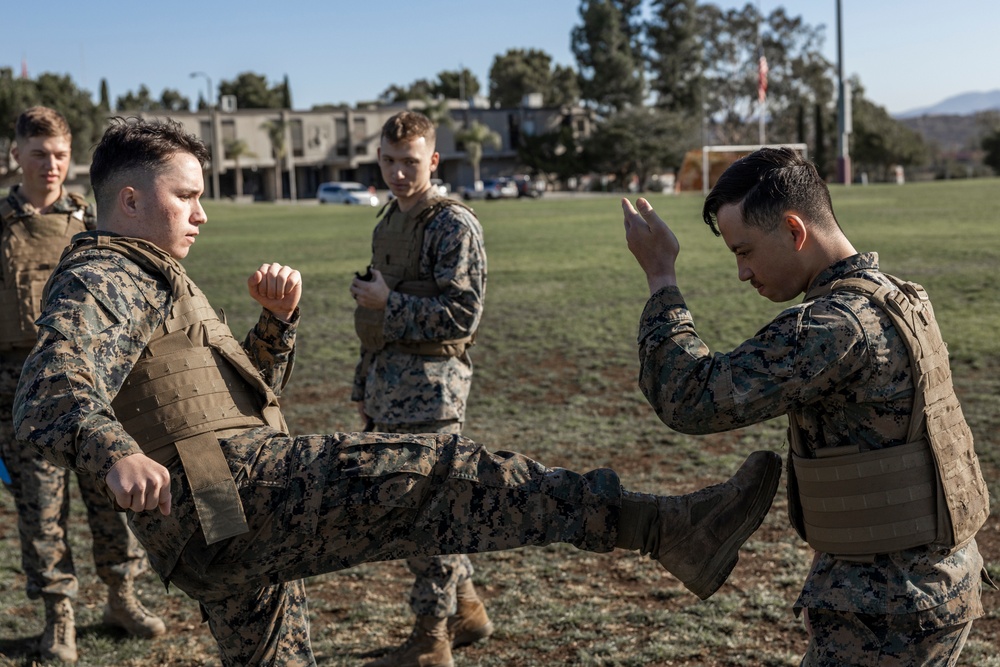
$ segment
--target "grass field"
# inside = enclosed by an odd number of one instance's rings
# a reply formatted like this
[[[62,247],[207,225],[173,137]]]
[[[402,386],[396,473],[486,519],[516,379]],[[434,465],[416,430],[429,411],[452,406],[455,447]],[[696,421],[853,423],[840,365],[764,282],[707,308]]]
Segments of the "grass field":
[[[549,465],[585,469],[609,465],[619,471],[626,485],[639,491],[685,492],[728,477],[751,449],[784,451],[784,424],[778,421],[704,438],[677,434],[659,423],[637,389],[636,325],[647,295],[644,278],[625,247],[617,196],[583,196],[477,203],[490,259],[486,312],[473,355],[476,369],[465,434],[494,448],[519,450]],[[805,645],[805,633],[791,611],[811,555],[787,524],[782,490],[761,530],[750,540],[728,584],[707,602],[699,602],[656,565],[624,551],[600,556],[561,546],[473,556],[477,580],[498,630],[488,642],[456,651],[456,665],[730,666],[794,666]],[[834,188],[837,216],[859,251],[878,250],[884,270],[922,283],[930,293],[952,356],[956,385],[976,437],[994,508],[1000,508],[1000,304],[994,284],[1000,264],[999,180]],[[359,425],[348,399],[356,352],[348,282],[367,263],[375,211],[359,207],[208,204],[209,221],[185,265],[216,307],[224,308],[236,336],[241,337],[259,313],[245,291],[245,278],[263,261],[279,261],[301,269],[305,284],[297,363],[282,403],[294,434],[356,429]],[[396,562],[366,566],[309,580],[313,645],[320,665],[358,665],[379,648],[405,639],[412,620],[406,603],[410,574]],[[99,625],[104,589],[94,574],[82,507],[75,507],[72,539],[82,586],[77,608],[82,666],[216,665],[215,646],[192,601],[175,590],[166,593],[153,574],[142,578],[142,597],[168,621],[168,636],[152,642],[134,641]],[[780,309],[737,280],[733,257],[700,220],[701,196],[651,197],[680,239],[679,277],[702,337],[715,349],[729,349],[767,322]],[[33,642],[43,626],[41,606],[24,598],[11,496],[0,490],[0,667],[33,665]],[[984,593],[987,616],[974,626],[961,665],[999,667],[1000,593]],[[1000,581],[1000,521],[993,515],[979,537],[991,577]]]

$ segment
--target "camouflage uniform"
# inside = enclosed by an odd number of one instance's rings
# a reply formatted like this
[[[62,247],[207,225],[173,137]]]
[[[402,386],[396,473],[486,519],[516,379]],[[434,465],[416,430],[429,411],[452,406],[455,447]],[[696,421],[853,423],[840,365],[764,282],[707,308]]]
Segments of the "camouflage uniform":
[[[202,534],[184,469],[176,459],[166,463],[171,476],[172,514],[129,512],[130,525],[146,548],[152,565],[165,581],[174,583],[201,604],[226,665],[311,665],[306,603],[301,578],[373,561],[467,553],[567,542],[589,551],[608,552],[616,545],[622,492],[616,473],[602,469],[582,475],[563,469],[550,469],[516,453],[493,453],[459,435],[400,435],[361,433],[287,437],[267,425],[220,434],[220,442],[244,506],[249,532],[208,545]],[[141,450],[115,417],[110,404],[169,310],[172,292],[167,281],[112,250],[93,248],[73,256],[54,273],[40,327],[39,344],[27,361],[18,389],[15,418],[18,434],[53,462],[103,480],[116,461]],[[265,311],[242,347],[275,391],[283,385],[293,354],[297,318],[286,324]],[[169,258],[178,273],[184,268]]]
[[[437,341],[463,338],[475,332],[482,316],[486,282],[487,261],[480,222],[468,209],[455,205],[446,207],[425,224],[419,259],[419,279],[435,281],[443,293],[435,297],[416,296],[395,290],[390,292],[384,318],[382,331],[387,347],[377,351],[363,350],[355,375],[351,400],[364,402],[366,414],[373,420],[375,431],[395,433],[461,433],[473,372],[472,362],[467,351],[458,356],[422,356],[392,348],[395,341]],[[407,560],[407,565],[415,577],[410,603],[416,616],[450,617],[456,613],[456,589],[462,582],[471,580],[475,569],[466,555],[451,555]],[[379,227],[403,224],[403,218],[418,215],[428,204],[426,197],[404,214],[395,207],[379,222]],[[387,251],[379,246],[380,230],[376,229],[373,239],[373,257]]]
[[[70,504],[70,472],[54,465],[42,457],[33,449],[15,440],[12,425],[12,408],[18,379],[31,347],[15,346],[0,350],[0,456],[5,462],[11,477],[9,488],[14,497],[17,510],[22,563],[26,578],[26,593],[31,600],[45,596],[75,597],[78,592],[78,583],[66,534]],[[115,511],[92,477],[79,474],[78,481],[93,540],[92,549],[97,575],[110,586],[144,570],[145,561],[141,547],[126,525],[124,516]],[[0,222],[0,232],[5,240],[1,272],[2,284],[11,285],[14,280],[11,267],[13,259],[6,241],[10,226],[14,221],[39,215],[38,210],[25,199],[19,186],[14,186],[6,199],[10,214]],[[93,206],[85,205],[65,194],[51,206],[50,214],[65,214],[73,227],[93,229],[95,222]],[[48,268],[55,267],[60,252],[55,249]],[[18,314],[5,312],[0,317],[14,318]],[[40,304],[32,319],[40,314]]]
[[[695,332],[693,320],[677,287],[667,287],[654,294],[647,304],[640,323],[640,387],[665,424],[683,432],[708,433],[734,429],[788,414],[794,414],[810,447],[817,449],[859,444],[862,451],[903,445],[907,438],[914,393],[913,375],[905,343],[885,313],[860,294],[838,291],[787,309],[750,339],[728,353],[711,353]],[[894,651],[925,642],[929,651],[957,658],[972,620],[984,614],[980,599],[983,562],[974,539],[951,553],[928,546],[874,556],[873,562],[857,562],[818,552],[794,609],[806,609],[812,642],[803,665],[868,664],[873,650]],[[850,275],[867,278],[888,286],[875,253],[858,254],[831,265],[816,278],[811,289]],[[865,646],[854,644],[845,630],[860,619],[885,641]],[[934,644],[939,634],[963,640]],[[892,633],[910,632],[902,639]]]

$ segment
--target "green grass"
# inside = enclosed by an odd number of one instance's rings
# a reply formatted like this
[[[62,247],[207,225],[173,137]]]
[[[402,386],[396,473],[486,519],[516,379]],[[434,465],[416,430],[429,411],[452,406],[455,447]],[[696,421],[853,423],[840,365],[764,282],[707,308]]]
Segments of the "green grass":
[[[784,426],[779,420],[711,437],[683,436],[661,425],[637,389],[636,326],[647,295],[644,278],[626,248],[617,196],[588,196],[477,203],[490,259],[486,311],[473,356],[476,370],[465,433],[495,449],[515,449],[551,465],[584,469],[613,466],[629,487],[643,491],[687,490],[728,477],[751,449],[784,450]],[[561,546],[476,556],[477,579],[499,630],[489,642],[456,653],[457,665],[797,665],[805,634],[790,610],[808,566],[809,552],[788,527],[781,493],[763,528],[748,544],[729,584],[708,602],[699,603],[659,568],[628,553],[596,555]],[[990,484],[994,507],[1000,506],[1000,379],[1000,300],[993,284],[1000,264],[1000,212],[996,207],[999,182],[995,179],[833,189],[834,203],[841,223],[859,251],[878,250],[884,270],[922,283],[930,293],[952,356],[955,378]],[[348,284],[368,260],[375,211],[364,207],[209,204],[209,221],[185,265],[216,307],[223,307],[238,338],[258,316],[244,279],[262,262],[278,261],[302,270],[305,288],[296,368],[282,403],[294,433],[355,430],[359,425],[348,399],[357,349]],[[368,651],[403,640],[411,620],[405,601],[411,577],[404,566],[394,563],[365,566],[309,580],[313,641],[320,665],[359,665]],[[700,219],[701,196],[650,197],[680,239],[679,279],[701,335],[713,349],[730,349],[771,319],[780,309],[737,280],[733,257]],[[81,577],[82,665],[216,665],[213,644],[191,601],[175,591],[166,596],[153,576],[143,580],[143,597],[168,620],[169,636],[151,643],[127,640],[98,626],[103,587],[94,577],[83,513],[77,504],[72,532]],[[31,665],[30,639],[42,629],[40,606],[24,599],[10,495],[0,493],[0,667]],[[961,664],[1000,667],[992,642],[1000,625],[998,595],[985,595],[988,617],[975,626]],[[1000,579],[1000,527],[993,517],[981,540],[991,575]]]

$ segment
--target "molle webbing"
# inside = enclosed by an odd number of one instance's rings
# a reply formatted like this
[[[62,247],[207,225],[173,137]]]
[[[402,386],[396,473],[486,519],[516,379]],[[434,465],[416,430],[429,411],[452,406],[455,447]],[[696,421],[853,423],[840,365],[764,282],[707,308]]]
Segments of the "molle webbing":
[[[946,345],[942,339],[928,297],[921,286],[886,275],[892,285],[883,285],[861,278],[848,278],[806,295],[807,301],[840,288],[863,294],[888,315],[906,345],[914,375],[915,395],[906,445],[810,459],[802,446],[797,419],[790,413],[791,473],[790,490],[797,487],[797,494],[790,493],[790,514],[800,511],[802,536],[817,550],[848,556],[868,556],[934,543],[951,548],[967,543],[984,523],[989,513],[989,497],[974,449],[973,438],[953,389]],[[821,448],[814,455],[824,456]]]
[[[420,260],[426,225],[450,205],[466,208],[462,203],[450,198],[432,197],[419,204],[422,208],[411,216],[401,213],[395,200],[375,231],[372,266],[381,272],[390,290],[419,297],[435,297],[442,293],[435,281],[419,279]],[[367,352],[385,349],[420,356],[460,357],[474,344],[475,334],[457,339],[434,341],[393,341],[387,344],[383,337],[384,309],[374,310],[358,306],[355,311],[355,329],[361,341],[363,350]]]
[[[791,454],[809,545],[819,551],[849,555],[859,555],[896,551],[900,542],[915,546],[932,542],[937,535],[935,463],[925,440],[900,446],[837,457],[810,459]]]
[[[37,328],[34,322],[40,315],[44,304],[43,289],[51,273],[58,263],[61,254],[75,234],[86,230],[84,222],[68,212],[29,215],[18,212],[8,197],[0,201],[0,261],[3,265],[0,269],[0,350],[9,350],[17,348],[31,348],[36,342]]]

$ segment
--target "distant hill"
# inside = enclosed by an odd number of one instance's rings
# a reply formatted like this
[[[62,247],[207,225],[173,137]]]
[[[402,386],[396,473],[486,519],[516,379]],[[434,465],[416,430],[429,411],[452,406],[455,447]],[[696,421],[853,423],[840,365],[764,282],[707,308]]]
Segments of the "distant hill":
[[[1000,110],[1000,89],[988,92],[969,92],[950,97],[934,105],[915,109],[892,115],[899,120],[915,118],[930,115],[967,115],[986,110]]]
[[[926,143],[936,146],[946,153],[954,153],[972,149],[978,149],[985,129],[977,120],[975,115],[937,114],[928,114],[915,117],[898,119],[900,123],[922,135]]]

